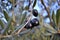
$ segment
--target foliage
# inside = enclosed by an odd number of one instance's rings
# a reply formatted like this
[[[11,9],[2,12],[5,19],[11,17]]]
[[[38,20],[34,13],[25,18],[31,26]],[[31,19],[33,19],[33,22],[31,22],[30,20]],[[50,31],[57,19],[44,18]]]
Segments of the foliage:
[[[27,6],[24,8],[24,10],[21,9],[22,10],[22,13],[20,13],[20,15],[16,15],[14,14],[14,6],[13,6],[13,9],[12,9],[12,16],[11,17],[8,15],[9,13],[4,10],[2,10],[6,20],[7,20],[8,23],[6,24],[4,22],[2,22],[2,20],[0,20],[0,24],[2,28],[1,32],[0,32],[0,40],[60,40],[60,9],[57,10],[56,15],[53,10],[53,11],[51,16],[49,10],[47,8],[44,3],[43,0],[40,1],[43,2],[43,4],[42,4],[45,7],[45,9],[47,12],[48,13],[48,17],[50,21],[50,23],[46,23],[43,21],[44,20],[44,18],[42,14],[39,14],[37,18],[39,19],[39,25],[31,29],[24,29],[25,25],[28,24],[28,22],[31,20],[31,17],[32,17],[32,9],[29,10],[29,8],[30,6]],[[27,16],[27,13],[23,13],[24,10],[30,11],[30,14]],[[34,0],[34,2],[33,5],[31,7],[34,8],[36,4],[36,2],[37,0]],[[14,0],[13,1],[12,0],[10,0],[13,4],[14,5],[14,3],[15,1]],[[25,22],[27,20],[27,22]],[[27,19],[28,19],[28,20]],[[52,24],[52,25],[51,24]],[[23,29],[24,29],[24,30]]]

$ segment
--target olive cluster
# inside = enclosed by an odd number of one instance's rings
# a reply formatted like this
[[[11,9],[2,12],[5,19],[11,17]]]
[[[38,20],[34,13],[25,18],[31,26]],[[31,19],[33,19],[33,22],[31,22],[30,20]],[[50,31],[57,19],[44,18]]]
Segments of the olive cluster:
[[[33,19],[29,21],[31,22],[27,22],[29,23],[24,27],[27,29],[32,29],[34,27],[39,25],[39,20],[36,18]],[[32,11],[33,16],[37,17],[38,15],[38,11],[35,9],[33,9],[33,13]]]
[[[35,19],[30,20],[30,22],[28,22],[28,24],[24,27],[27,29],[31,29],[35,26],[38,26],[39,24],[39,22],[37,18],[33,18]]]

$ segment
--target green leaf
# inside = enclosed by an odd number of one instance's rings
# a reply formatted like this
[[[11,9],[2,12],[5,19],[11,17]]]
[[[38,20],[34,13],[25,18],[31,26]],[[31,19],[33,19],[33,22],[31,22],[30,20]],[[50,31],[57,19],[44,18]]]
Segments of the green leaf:
[[[10,18],[9,17],[8,13],[4,10],[3,9],[3,13],[7,21],[9,21]]]
[[[26,18],[26,14],[28,13],[24,13],[21,15],[20,22],[19,21],[20,25],[23,23]]]
[[[9,27],[10,30],[13,31],[14,31],[14,25],[12,25],[12,21]]]
[[[12,34],[16,32],[20,29],[21,29],[21,27],[25,24],[23,24],[17,27],[16,28],[14,31],[13,33],[12,31]]]
[[[60,36],[59,33],[55,33],[57,34],[54,34],[52,40],[60,40]]]
[[[53,34],[51,33],[46,32],[48,33],[43,33],[44,36],[49,36]]]
[[[16,4],[16,0],[9,0],[14,6]]]
[[[41,34],[41,38],[44,40],[47,40],[47,36],[46,38],[43,34]]]
[[[7,26],[2,33],[2,34],[6,34],[7,33],[9,29],[11,24],[12,18],[10,18],[9,22],[8,20],[8,25]]]
[[[27,30],[22,31],[24,32],[20,32],[20,35],[26,34],[31,30],[29,29]]]
[[[44,27],[47,28],[45,29],[52,33],[57,33],[57,31],[50,25],[46,23],[44,23]]]
[[[58,9],[56,15],[56,19],[57,27],[59,25],[60,21],[60,9]]]
[[[56,20],[56,16],[53,10],[52,15],[52,19],[54,24],[53,25],[53,26],[56,30],[58,28],[57,25]]]
[[[53,10],[52,14],[52,18],[54,23],[56,24],[56,16]]]
[[[34,8],[36,4],[37,0],[34,0],[33,7]]]
[[[53,34],[46,31],[48,30],[44,27],[42,27],[41,26],[40,31],[44,36],[49,36]]]
[[[29,8],[29,6],[27,6],[23,9],[28,10]]]
[[[3,20],[0,20],[0,24],[3,29],[4,29],[4,25],[2,21]]]
[[[40,26],[43,26],[43,16],[39,14],[39,22]]]

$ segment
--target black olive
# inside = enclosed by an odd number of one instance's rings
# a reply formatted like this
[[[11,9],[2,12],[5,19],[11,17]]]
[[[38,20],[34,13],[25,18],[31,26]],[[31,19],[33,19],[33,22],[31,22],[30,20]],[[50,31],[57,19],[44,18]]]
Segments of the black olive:
[[[33,9],[32,13],[36,18],[38,15],[38,11],[35,9]]]
[[[33,25],[29,22],[24,28],[28,29],[32,29],[33,27]]]
[[[31,20],[30,21],[24,28],[28,29],[32,29],[34,26],[38,26],[39,24],[39,20],[36,18],[35,18]]]
[[[33,19],[29,22],[34,26],[38,26],[39,24],[39,20],[36,18]]]

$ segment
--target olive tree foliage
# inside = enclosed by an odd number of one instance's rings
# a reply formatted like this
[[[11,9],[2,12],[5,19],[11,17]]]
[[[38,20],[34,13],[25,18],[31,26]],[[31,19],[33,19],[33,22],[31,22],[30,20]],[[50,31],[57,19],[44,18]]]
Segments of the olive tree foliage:
[[[29,40],[33,40],[36,39],[37,36],[37,38],[37,40],[40,38],[40,40],[60,40],[60,35],[59,37],[60,33],[60,0],[0,0],[0,39],[3,39],[4,38],[8,40],[8,39],[15,40],[15,39],[18,40],[20,38],[21,40],[20,34],[21,35],[24,35],[26,32],[26,35],[25,34],[24,38],[21,39],[23,40],[25,39],[25,35],[27,37],[27,38],[26,39],[30,39],[28,38],[29,35],[30,38],[30,36],[33,37]],[[22,31],[26,25],[27,25],[29,21],[33,19],[34,18],[38,18],[39,19],[39,23],[38,27],[35,27],[40,29],[35,29],[40,31],[36,31],[38,32],[34,31],[35,32],[37,33],[29,34],[33,32],[32,31],[34,30],[34,28],[32,29],[27,29],[23,31]],[[38,17],[34,17],[32,14],[32,10],[34,9],[38,10]],[[28,37],[27,35],[27,32],[28,33]],[[28,20],[27,21],[27,22],[24,21]],[[40,35],[38,36],[36,35]]]

